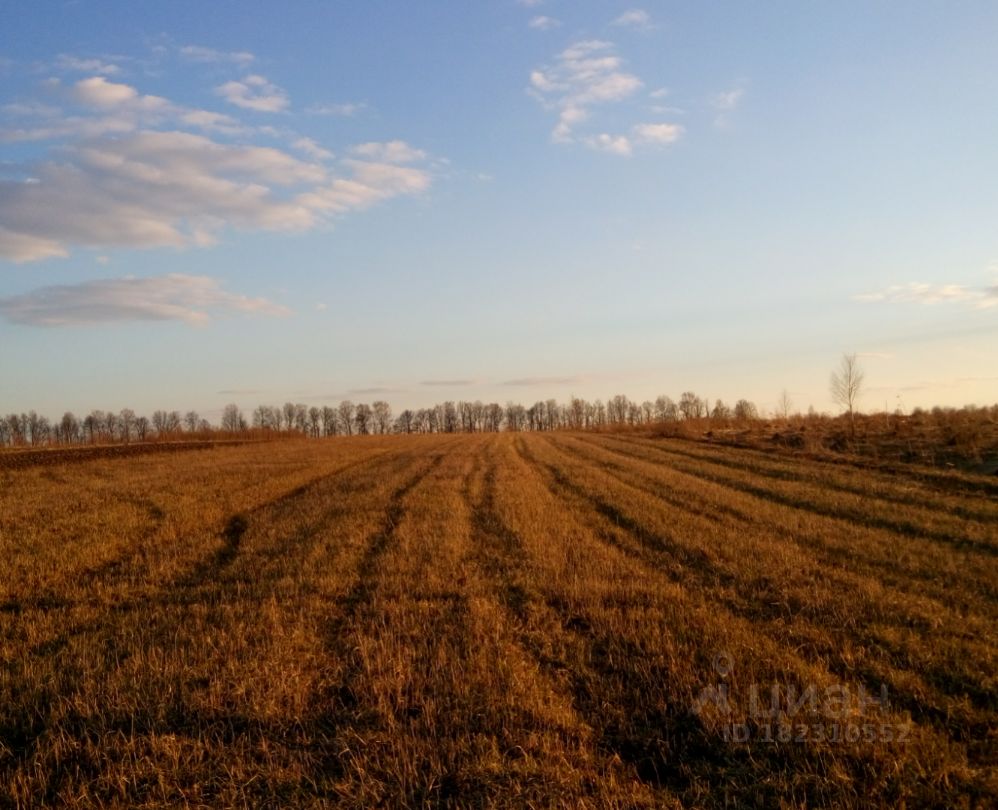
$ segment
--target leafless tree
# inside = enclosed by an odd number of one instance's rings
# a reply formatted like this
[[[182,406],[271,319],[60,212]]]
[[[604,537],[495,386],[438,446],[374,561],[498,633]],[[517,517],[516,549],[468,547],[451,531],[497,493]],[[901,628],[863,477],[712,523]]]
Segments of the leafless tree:
[[[392,416],[392,410],[390,405],[385,401],[378,400],[374,402],[372,406],[372,415],[376,432],[380,434],[386,434],[390,432]]]
[[[787,390],[783,389],[777,403],[777,414],[785,420],[788,419],[793,408],[793,402]]]
[[[118,416],[118,424],[121,438],[126,445],[132,438],[134,431],[134,425],[136,417],[135,412],[130,409],[126,408],[121,410]]]
[[[691,391],[686,391],[681,396],[679,403],[678,408],[684,419],[691,419],[701,417],[705,415],[706,407],[702,399]]]
[[[732,410],[720,399],[717,399],[710,415],[712,419],[722,420],[731,418],[732,414]]]
[[[324,436],[333,436],[337,434],[337,413],[335,409],[325,405],[322,409],[322,427]]]
[[[744,420],[749,420],[758,418],[758,414],[756,406],[751,402],[745,399],[740,399],[736,404],[734,410],[734,414],[737,419]]]
[[[343,400],[338,407],[338,415],[341,432],[346,435],[352,435],[354,432],[354,423],[355,405],[349,400]]]
[[[184,418],[184,424],[187,431],[193,433],[197,431],[201,420],[198,413],[192,410],[187,412]]]
[[[862,391],[865,375],[858,362],[856,354],[843,355],[838,369],[832,372],[830,379],[830,390],[833,400],[845,409],[849,417],[851,427],[854,427],[854,420],[855,406]]]
[[[356,432],[360,435],[369,435],[373,417],[371,406],[361,402],[356,408],[354,414],[354,422],[356,426]]]
[[[238,432],[245,429],[246,425],[242,412],[236,404],[230,404],[224,407],[221,422],[222,430],[229,432]]]
[[[294,403],[290,402],[286,402],[283,407],[283,419],[287,429],[289,430],[293,430],[295,425],[296,407]]]

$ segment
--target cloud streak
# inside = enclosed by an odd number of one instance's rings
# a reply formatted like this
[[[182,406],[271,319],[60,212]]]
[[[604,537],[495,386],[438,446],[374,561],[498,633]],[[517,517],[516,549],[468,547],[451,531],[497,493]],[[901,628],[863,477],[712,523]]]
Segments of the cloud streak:
[[[933,284],[914,282],[903,285],[893,285],[879,291],[857,295],[854,300],[866,303],[915,303],[925,305],[952,303],[965,304],[977,309],[984,309],[998,306],[998,285],[983,287],[971,287],[955,284]]]
[[[289,100],[285,92],[262,76],[258,75],[248,75],[241,81],[230,81],[216,87],[216,94],[235,106],[257,112],[272,113],[278,113],[285,112],[289,106]]]
[[[648,12],[642,9],[631,9],[626,11],[612,21],[612,25],[617,27],[634,28],[646,30],[652,28],[652,21]]]
[[[129,321],[164,321],[175,320],[194,325],[206,324],[214,312],[233,312],[246,314],[278,316],[289,314],[289,309],[262,298],[253,298],[225,291],[216,279],[177,273],[145,278],[101,279],[73,285],[59,285],[43,287],[24,294],[0,299],[0,316],[14,324],[48,327],[72,326]]]
[[[588,126],[597,108],[623,102],[635,95],[645,85],[640,78],[624,69],[622,59],[615,54],[613,43],[598,40],[586,40],[575,43],[563,51],[551,65],[536,69],[531,73],[529,92],[546,107],[557,112],[558,119],[550,137],[554,143],[580,143],[592,149],[629,157],[637,146],[674,144],[684,130],[680,125],[664,122],[637,123],[624,132],[595,132]]]
[[[3,108],[4,114],[26,118],[26,126],[0,128],[0,141],[55,140],[47,157],[28,163],[10,165],[5,177],[0,176],[0,259],[25,262],[68,256],[74,246],[109,248],[186,248],[214,244],[225,229],[300,232],[312,229],[334,217],[399,196],[423,193],[432,182],[425,153],[401,140],[365,143],[348,150],[348,157],[335,163],[333,152],[313,139],[290,132],[251,128],[224,114],[179,106],[162,97],[142,94],[132,86],[95,75],[58,90],[82,112],[73,116],[43,105],[21,103]],[[244,138],[257,133],[288,139],[297,156],[281,148],[218,141],[215,134],[238,134]]]
[[[194,45],[187,45],[180,48],[179,52],[182,59],[192,62],[203,63],[228,63],[245,66],[255,61],[255,55],[247,51],[221,51],[207,47]]]

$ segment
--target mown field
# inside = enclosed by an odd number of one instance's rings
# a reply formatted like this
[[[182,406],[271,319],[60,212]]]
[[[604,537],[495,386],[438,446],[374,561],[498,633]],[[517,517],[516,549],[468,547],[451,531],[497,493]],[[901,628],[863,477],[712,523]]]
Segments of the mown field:
[[[554,434],[385,437],[277,442],[0,470],[0,806],[479,807],[991,807],[998,803],[998,501],[993,480],[957,473],[886,472],[731,447],[631,436]]]

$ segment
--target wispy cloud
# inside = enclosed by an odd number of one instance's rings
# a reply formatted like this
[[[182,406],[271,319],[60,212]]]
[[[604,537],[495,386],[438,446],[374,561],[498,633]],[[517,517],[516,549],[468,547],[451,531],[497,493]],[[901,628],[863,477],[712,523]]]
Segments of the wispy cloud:
[[[598,40],[588,40],[575,43],[561,53],[553,65],[535,70],[530,74],[531,91],[545,103],[558,111],[558,122],[551,134],[555,142],[572,142],[576,127],[589,119],[592,107],[623,100],[635,93],[643,84],[638,77],[622,69],[622,60],[613,53],[613,44]]]
[[[561,26],[561,21],[551,17],[543,15],[539,15],[532,18],[528,23],[529,27],[536,30],[550,30]]]
[[[308,106],[305,110],[306,114],[321,116],[353,117],[363,110],[368,106],[363,102],[345,102],[347,103],[315,104]]]
[[[334,157],[334,153],[318,144],[314,139],[306,137],[300,137],[291,144],[295,149],[313,159],[318,160],[329,160]]]
[[[57,83],[54,88],[74,111],[28,102],[5,106],[2,112],[19,125],[0,126],[0,141],[53,141],[50,158],[10,165],[0,181],[0,259],[24,262],[68,255],[73,246],[151,248],[211,245],[227,227],[245,230],[304,231],[333,216],[360,209],[397,196],[421,193],[432,184],[425,153],[400,140],[361,144],[335,165],[333,151],[313,139],[279,129],[246,127],[232,117],[209,110],[187,108],[102,76],[91,76],[66,87]],[[286,138],[299,157],[276,147],[219,142],[205,133],[239,134],[244,141],[257,135]]]
[[[430,380],[424,380],[420,382],[420,386],[435,387],[464,387],[474,385],[479,382],[474,379],[432,379]]]
[[[127,321],[154,321],[177,320],[196,325],[207,323],[213,312],[234,312],[259,315],[287,315],[288,309],[262,298],[253,298],[224,291],[218,281],[209,277],[180,274],[169,274],[155,277],[94,280],[73,285],[46,286],[21,295],[0,299],[0,316],[13,323],[36,326],[70,326]]]
[[[742,102],[745,92],[744,83],[740,83],[728,90],[715,94],[710,100],[710,105],[715,111],[714,124],[719,127],[725,127],[729,123],[731,114]]]
[[[286,111],[289,105],[289,100],[285,92],[262,76],[253,74],[245,77],[242,81],[230,81],[216,87],[216,93],[230,103],[241,108],[258,112],[277,113]]]
[[[998,306],[998,284],[984,287],[972,287],[956,284],[934,284],[913,282],[905,285],[893,285],[879,291],[857,295],[855,300],[867,303],[916,303],[926,305],[949,303],[959,303],[966,304],[978,309],[983,309]]]
[[[524,387],[554,385],[566,385],[581,384],[585,382],[587,378],[580,376],[538,376],[536,377],[527,377],[508,380],[501,383],[503,386],[516,387]]]
[[[253,62],[256,57],[249,51],[222,51],[207,47],[194,45],[186,45],[179,49],[180,56],[187,61],[202,63],[228,63],[245,66]]]
[[[349,389],[345,394],[349,396],[371,396],[384,395],[396,393],[402,393],[407,390],[403,388],[384,386],[373,386],[369,387]]]
[[[652,20],[650,14],[646,11],[642,9],[630,9],[620,15],[612,21],[612,25],[619,27],[625,27],[643,29],[650,29],[652,26]]]
[[[426,153],[421,150],[415,149],[403,141],[396,140],[388,142],[370,142],[357,145],[351,148],[352,154],[361,158],[382,161],[388,163],[409,163],[426,159]]]
[[[80,57],[68,54],[61,54],[56,61],[55,67],[61,70],[106,75],[113,75],[120,72],[119,66],[101,59]]]
[[[645,123],[636,125],[633,129],[635,139],[640,143],[667,145],[675,142],[682,136],[684,129],[681,125],[670,123]]]
[[[623,131],[594,131],[590,123],[596,108],[624,101],[634,95],[643,85],[641,79],[625,70],[621,58],[615,54],[613,44],[595,39],[575,43],[561,53],[553,64],[533,71],[530,78],[530,92],[546,106],[558,112],[558,120],[550,136],[555,143],[580,143],[592,149],[622,156],[630,156],[636,147],[674,143],[684,132],[680,125],[667,122],[644,122],[635,124]]]

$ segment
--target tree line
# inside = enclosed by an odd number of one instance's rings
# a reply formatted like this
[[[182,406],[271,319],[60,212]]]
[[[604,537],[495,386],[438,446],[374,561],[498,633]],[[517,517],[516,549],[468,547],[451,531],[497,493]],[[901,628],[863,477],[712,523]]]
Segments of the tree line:
[[[652,401],[636,402],[621,394],[604,401],[573,397],[565,404],[550,398],[527,406],[514,402],[448,401],[426,408],[404,410],[396,414],[388,402],[381,400],[368,404],[344,400],[337,405],[321,407],[289,402],[282,406],[258,405],[247,417],[237,404],[226,405],[217,426],[195,412],[157,410],[148,418],[128,409],[117,411],[94,410],[81,419],[69,411],[56,421],[32,412],[18,414],[12,413],[0,419],[0,446],[32,446],[138,442],[222,434],[300,434],[314,438],[347,435],[521,431],[584,430],[626,425],[635,426],[708,417],[719,419],[757,419],[758,412],[754,404],[742,398],[731,408],[719,399],[712,404],[689,390],[676,401],[663,395]]]

